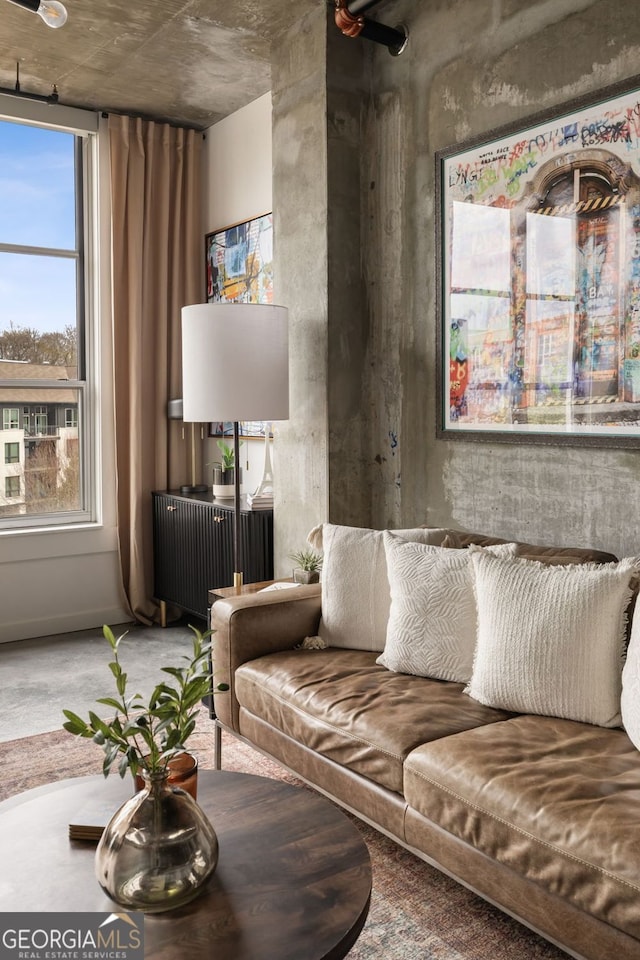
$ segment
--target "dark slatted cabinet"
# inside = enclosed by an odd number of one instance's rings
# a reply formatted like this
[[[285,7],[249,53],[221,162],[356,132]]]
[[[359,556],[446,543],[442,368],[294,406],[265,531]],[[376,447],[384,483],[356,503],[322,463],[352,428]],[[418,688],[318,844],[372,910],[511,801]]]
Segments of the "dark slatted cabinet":
[[[158,600],[171,603],[204,619],[208,617],[208,591],[215,587],[230,586],[233,582],[233,501],[214,500],[212,494],[181,494],[176,491],[153,492],[154,595]],[[243,498],[240,517],[243,582],[250,583],[273,579],[273,510],[249,511]]]

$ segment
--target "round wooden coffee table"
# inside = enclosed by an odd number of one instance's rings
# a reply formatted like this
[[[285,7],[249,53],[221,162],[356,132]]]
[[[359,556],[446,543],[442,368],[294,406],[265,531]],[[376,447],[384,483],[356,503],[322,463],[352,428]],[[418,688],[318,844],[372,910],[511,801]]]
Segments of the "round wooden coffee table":
[[[310,791],[267,778],[223,771],[199,771],[198,799],[218,834],[220,853],[216,870],[199,897],[181,909],[145,916],[145,959],[182,960],[338,960],[346,955],[357,939],[368,914],[371,885],[371,869],[368,851],[355,825],[331,803]],[[82,807],[103,796],[116,809],[130,788],[117,777],[92,776],[66,780],[31,790],[0,803],[0,842],[4,866],[0,889],[2,911],[56,911],[111,912],[119,909],[103,892],[94,877],[95,843],[68,840],[68,825]]]

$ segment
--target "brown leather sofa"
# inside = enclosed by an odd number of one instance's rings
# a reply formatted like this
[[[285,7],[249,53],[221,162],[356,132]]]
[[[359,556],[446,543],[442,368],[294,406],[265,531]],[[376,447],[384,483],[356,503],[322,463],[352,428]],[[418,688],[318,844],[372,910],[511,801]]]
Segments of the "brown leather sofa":
[[[321,792],[564,949],[569,955],[590,960],[640,960],[640,755],[623,730],[543,716],[513,714],[484,706],[466,695],[461,684],[392,672],[375,663],[376,652],[332,648],[319,650],[298,648],[303,638],[317,634],[321,611],[321,586],[301,586],[294,589],[219,600],[212,609],[216,681],[229,683],[230,691],[216,696],[217,732],[227,730],[271,756]]]

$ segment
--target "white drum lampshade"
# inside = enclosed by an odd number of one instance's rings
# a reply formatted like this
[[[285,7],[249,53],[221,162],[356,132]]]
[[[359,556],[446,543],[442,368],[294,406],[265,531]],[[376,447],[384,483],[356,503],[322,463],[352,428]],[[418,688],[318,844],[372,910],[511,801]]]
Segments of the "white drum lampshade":
[[[275,421],[287,419],[289,414],[288,331],[288,308],[275,305],[224,302],[192,305],[182,308],[183,419],[188,422],[263,420]]]

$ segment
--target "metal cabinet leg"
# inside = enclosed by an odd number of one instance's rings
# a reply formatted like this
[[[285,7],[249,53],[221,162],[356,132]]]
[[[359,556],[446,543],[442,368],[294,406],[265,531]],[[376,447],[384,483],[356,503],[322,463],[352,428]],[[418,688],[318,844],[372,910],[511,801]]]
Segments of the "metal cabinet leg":
[[[167,624],[167,605],[165,601],[161,600],[160,603],[160,613],[161,627],[166,628]]]
[[[222,738],[222,729],[216,720],[214,727],[214,770],[221,770],[221,760]]]

